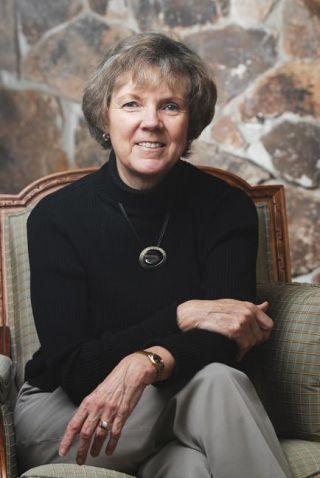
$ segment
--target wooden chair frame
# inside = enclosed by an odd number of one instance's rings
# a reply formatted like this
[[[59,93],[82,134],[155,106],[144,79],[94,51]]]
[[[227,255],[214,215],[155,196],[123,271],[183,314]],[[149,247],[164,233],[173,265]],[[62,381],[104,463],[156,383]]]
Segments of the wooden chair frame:
[[[220,169],[203,166],[199,169],[225,180],[231,185],[242,189],[257,203],[262,202],[268,204],[270,215],[272,261],[274,265],[272,273],[274,282],[290,282],[291,278],[286,209],[284,187],[280,185],[262,185],[252,186],[242,179],[231,173]],[[0,194],[0,252],[1,256],[0,263],[0,353],[10,357],[10,330],[7,318],[7,308],[5,288],[6,287],[5,272],[3,268],[4,258],[3,236],[2,231],[4,215],[8,212],[22,210],[30,204],[41,199],[49,193],[69,184],[89,173],[94,172],[97,168],[86,168],[52,174],[35,181],[25,188],[19,194]],[[0,419],[0,478],[7,478],[6,449],[2,419]]]

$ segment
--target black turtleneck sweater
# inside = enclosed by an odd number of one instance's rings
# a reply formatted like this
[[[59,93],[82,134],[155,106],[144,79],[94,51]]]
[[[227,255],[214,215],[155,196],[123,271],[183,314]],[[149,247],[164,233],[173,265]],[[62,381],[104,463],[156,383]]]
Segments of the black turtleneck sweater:
[[[182,161],[178,162],[158,186],[150,190],[139,191],[127,187],[118,176],[115,159],[113,153],[109,162],[96,172],[44,198],[34,209],[28,221],[28,238],[31,274],[31,294],[34,317],[41,348],[26,365],[26,380],[45,391],[52,391],[60,384],[76,405],[98,385],[124,356],[151,345],[162,345],[175,356],[176,364],[172,377],[167,381],[187,379],[204,366],[215,361],[233,364],[236,348],[234,343],[221,335],[203,330],[179,331],[176,320],[176,305],[190,299],[203,299],[232,298],[255,301],[255,265],[257,245],[257,220],[255,207],[244,193]],[[139,255],[143,247],[156,245],[167,210],[171,216],[161,245],[167,254],[167,261],[159,269],[144,270],[139,263]],[[123,204],[141,240],[140,244],[120,210],[118,202]]]

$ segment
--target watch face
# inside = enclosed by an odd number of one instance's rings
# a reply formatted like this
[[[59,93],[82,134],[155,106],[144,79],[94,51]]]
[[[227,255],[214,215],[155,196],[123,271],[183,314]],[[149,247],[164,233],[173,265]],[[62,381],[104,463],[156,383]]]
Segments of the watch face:
[[[154,353],[153,356],[154,359],[157,364],[162,364],[162,360],[160,356]]]

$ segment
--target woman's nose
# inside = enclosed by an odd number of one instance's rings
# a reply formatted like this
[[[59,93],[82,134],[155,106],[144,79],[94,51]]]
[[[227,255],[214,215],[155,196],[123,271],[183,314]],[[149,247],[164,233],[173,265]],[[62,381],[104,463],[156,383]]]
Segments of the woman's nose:
[[[161,121],[158,109],[154,107],[143,108],[141,127],[146,128],[150,128],[152,129],[161,127]]]

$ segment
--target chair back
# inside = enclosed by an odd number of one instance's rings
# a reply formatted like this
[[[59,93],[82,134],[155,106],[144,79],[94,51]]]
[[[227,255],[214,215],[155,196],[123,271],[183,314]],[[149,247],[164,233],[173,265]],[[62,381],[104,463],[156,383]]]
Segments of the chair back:
[[[33,319],[30,297],[30,289],[29,282],[30,278],[26,228],[26,221],[32,209],[41,198],[95,170],[91,168],[53,174],[36,181],[16,195],[0,195],[0,327],[0,353],[11,356],[14,363],[17,389],[23,384],[25,362],[29,360],[39,345]],[[260,226],[257,271],[258,283],[290,282],[290,268],[287,225],[284,191],[283,186],[271,185],[251,186],[243,180],[231,173],[213,168],[203,167],[204,172],[218,176],[233,186],[242,188],[253,200],[257,208]]]

